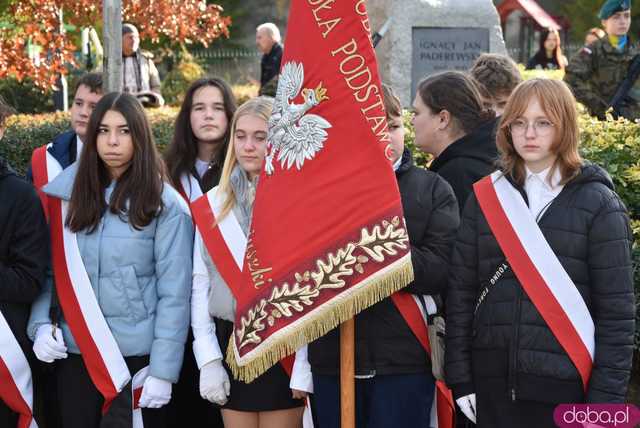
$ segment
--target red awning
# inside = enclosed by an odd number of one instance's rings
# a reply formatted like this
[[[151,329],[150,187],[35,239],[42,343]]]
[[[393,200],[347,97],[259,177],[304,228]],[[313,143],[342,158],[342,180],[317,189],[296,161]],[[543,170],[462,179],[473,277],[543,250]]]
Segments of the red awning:
[[[534,0],[504,0],[497,8],[501,21],[505,22],[507,18],[513,11],[518,10],[524,11],[528,15],[535,20],[540,27],[560,30],[563,28]]]

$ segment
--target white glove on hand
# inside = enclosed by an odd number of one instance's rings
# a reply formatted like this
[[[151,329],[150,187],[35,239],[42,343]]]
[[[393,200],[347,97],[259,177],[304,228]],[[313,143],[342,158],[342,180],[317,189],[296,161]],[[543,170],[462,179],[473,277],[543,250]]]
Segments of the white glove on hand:
[[[204,399],[222,406],[227,402],[230,394],[230,384],[229,377],[222,364],[222,360],[218,359],[205,364],[200,371],[200,394]]]
[[[474,393],[458,398],[456,402],[461,410],[468,419],[475,424],[476,422],[476,395],[477,394]]]
[[[41,326],[37,329],[33,349],[36,356],[39,360],[48,363],[52,363],[54,360],[67,358],[67,348],[65,345],[61,329],[55,327],[55,338],[53,332],[54,326],[51,324],[46,324]]]
[[[170,401],[172,392],[172,383],[166,380],[160,379],[153,376],[148,376],[143,385],[142,393],[139,400],[139,407],[144,408],[159,408],[165,405]]]

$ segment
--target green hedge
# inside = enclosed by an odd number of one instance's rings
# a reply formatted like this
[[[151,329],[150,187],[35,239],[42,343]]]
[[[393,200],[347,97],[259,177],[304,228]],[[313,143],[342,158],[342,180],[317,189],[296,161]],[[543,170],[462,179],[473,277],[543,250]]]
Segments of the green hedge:
[[[35,86],[32,81],[27,78],[19,83],[15,78],[7,77],[0,80],[0,96],[19,113],[46,113],[54,111],[53,96],[53,92],[48,90],[44,94],[41,89]]]
[[[7,121],[7,127],[3,138],[0,142],[0,156],[5,158],[18,172],[24,174],[28,166],[31,154],[34,149],[51,141],[57,135],[69,129],[70,124],[68,113],[57,112],[48,114],[30,115],[18,115],[10,117]],[[170,141],[173,134],[173,125],[178,109],[170,106],[157,109],[147,110],[156,142],[161,151]]]

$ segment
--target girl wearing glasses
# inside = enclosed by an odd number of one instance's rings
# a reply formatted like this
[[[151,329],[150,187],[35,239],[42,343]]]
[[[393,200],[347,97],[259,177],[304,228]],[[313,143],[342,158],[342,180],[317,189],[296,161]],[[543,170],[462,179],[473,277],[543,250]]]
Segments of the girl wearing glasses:
[[[631,258],[631,234],[628,215],[624,205],[613,189],[611,178],[599,167],[582,160],[578,152],[579,134],[574,96],[562,81],[534,79],[518,85],[506,106],[497,137],[500,170],[477,183],[464,208],[462,222],[453,254],[450,285],[447,303],[447,343],[446,366],[447,380],[462,411],[480,427],[554,427],[554,409],[561,403],[624,403],[630,373],[634,328],[634,307]]]

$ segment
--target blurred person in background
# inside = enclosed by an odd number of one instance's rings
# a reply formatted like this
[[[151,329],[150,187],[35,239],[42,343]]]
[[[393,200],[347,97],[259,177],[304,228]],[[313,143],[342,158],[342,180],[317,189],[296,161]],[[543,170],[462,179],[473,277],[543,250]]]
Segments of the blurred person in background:
[[[541,32],[539,49],[533,57],[527,63],[526,69],[560,70],[564,70],[568,63],[567,58],[563,55],[561,45],[561,39],[558,31],[554,29],[546,29]]]
[[[259,50],[263,55],[261,61],[261,71],[259,95],[275,96],[283,53],[283,47],[281,43],[281,35],[277,26],[272,23],[263,23],[256,28],[256,43]]]

